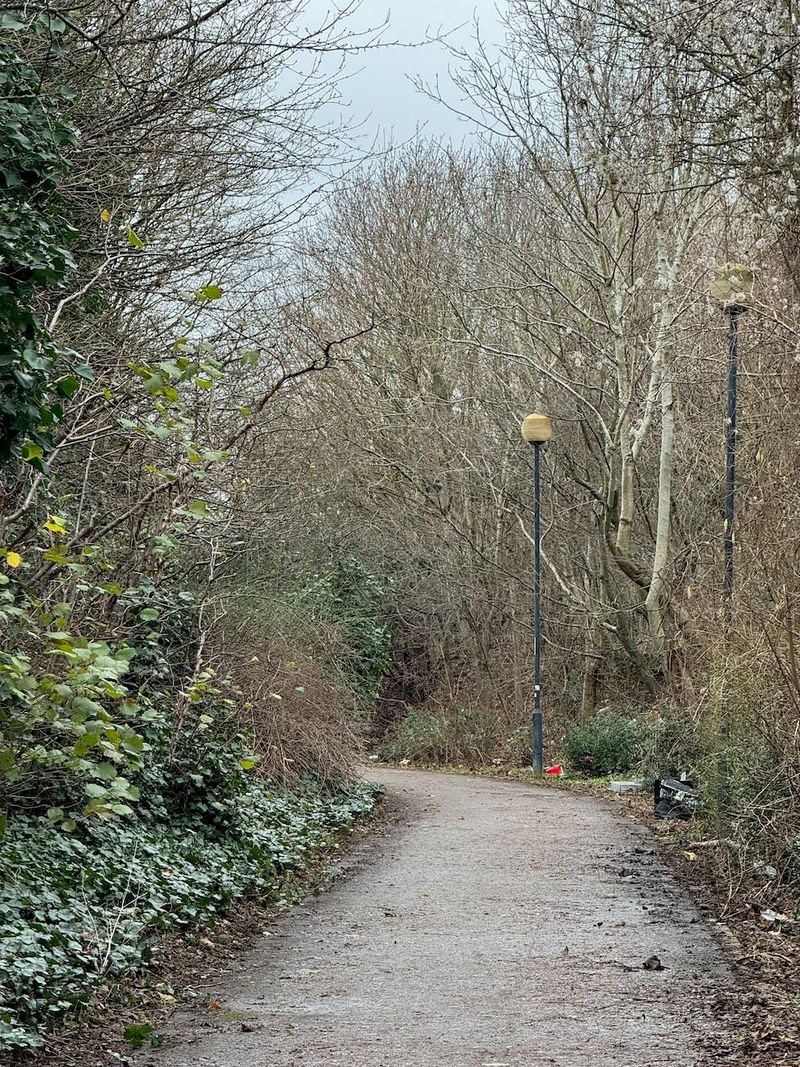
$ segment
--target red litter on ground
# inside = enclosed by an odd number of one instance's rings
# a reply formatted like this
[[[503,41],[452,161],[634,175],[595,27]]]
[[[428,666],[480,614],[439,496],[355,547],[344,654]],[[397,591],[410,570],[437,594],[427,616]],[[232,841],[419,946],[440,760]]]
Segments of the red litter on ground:
[[[563,769],[561,765],[554,765],[545,769],[545,774],[553,776],[563,776]]]

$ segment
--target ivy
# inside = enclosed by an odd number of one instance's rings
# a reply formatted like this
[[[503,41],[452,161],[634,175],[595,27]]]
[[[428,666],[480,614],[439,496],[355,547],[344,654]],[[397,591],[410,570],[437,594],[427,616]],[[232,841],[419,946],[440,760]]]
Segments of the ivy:
[[[14,32],[26,29],[18,20],[4,17],[0,30],[0,195],[4,204],[0,225],[0,464],[15,456],[46,472],[46,456],[53,446],[52,429],[63,414],[63,402],[78,390],[81,378],[91,377],[91,371],[58,349],[36,312],[37,300],[44,289],[63,284],[74,265],[69,246],[76,235],[65,216],[57,189],[68,167],[66,152],[76,143],[76,132],[60,115],[62,100],[43,91],[37,72],[14,48]],[[52,50],[58,51],[58,26],[37,26],[52,38]]]
[[[257,774],[259,760],[250,739],[237,725],[236,711],[243,698],[232,680],[207,668],[194,670],[197,604],[191,592],[144,579],[127,589],[107,580],[92,589],[99,599],[97,623],[84,611],[81,625],[69,602],[44,602],[24,587],[17,574],[28,565],[21,560],[12,577],[0,573],[0,802],[0,982],[0,1052],[39,1047],[55,1019],[89,1002],[96,987],[147,964],[154,936],[169,928],[207,922],[244,894],[277,894],[286,874],[304,867],[308,856],[374,806],[375,788],[362,785],[331,795],[310,788],[301,795],[277,794]],[[52,535],[61,536],[69,520],[52,513],[43,525]],[[97,630],[118,634],[116,642],[98,639]]]
[[[0,1052],[40,1047],[51,1024],[66,1012],[87,1004],[96,988],[148,964],[154,938],[163,931],[210,921],[242,895],[276,896],[287,873],[302,869],[309,856],[374,808],[378,787],[362,783],[329,797],[321,794],[278,795],[256,779],[239,795],[235,818],[225,833],[204,823],[195,813],[167,821],[80,819],[71,834],[41,818],[19,817],[12,821],[0,852],[0,920],[4,933],[0,949]]]
[[[314,619],[335,624],[341,632],[346,650],[345,657],[345,669],[354,690],[367,701],[374,700],[378,695],[384,674],[390,663],[391,651],[391,632],[385,621],[385,598],[389,582],[369,572],[360,561],[352,557],[348,557],[317,573],[304,582],[297,596],[298,601]]]

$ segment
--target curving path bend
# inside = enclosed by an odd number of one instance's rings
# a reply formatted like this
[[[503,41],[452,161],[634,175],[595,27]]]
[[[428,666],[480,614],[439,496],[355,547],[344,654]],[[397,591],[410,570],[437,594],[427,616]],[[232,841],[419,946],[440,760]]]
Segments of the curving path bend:
[[[492,780],[412,771],[376,769],[368,774],[387,785],[392,814],[387,832],[371,836],[348,857],[344,874],[323,894],[285,913],[221,985],[203,992],[225,1007],[218,1020],[188,1009],[177,1014],[162,1048],[135,1060],[146,1067],[646,1067],[700,1064],[717,1031],[713,1008],[715,995],[733,981],[712,931],[661,865],[647,830],[603,802],[566,792]],[[664,970],[644,969],[643,962],[657,955]]]

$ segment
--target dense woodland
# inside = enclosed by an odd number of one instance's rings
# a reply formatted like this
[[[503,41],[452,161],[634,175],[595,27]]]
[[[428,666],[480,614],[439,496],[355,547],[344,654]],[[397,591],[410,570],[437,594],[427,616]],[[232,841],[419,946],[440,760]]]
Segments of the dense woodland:
[[[450,85],[422,88],[459,113],[471,135],[460,149],[425,139],[370,158],[351,131],[329,122],[341,65],[381,37],[351,31],[349,8],[313,19],[302,0],[0,3],[0,259],[0,807],[3,811],[0,919],[13,935],[0,949],[0,1050],[35,1048],[52,1021],[143,961],[152,931],[209,917],[246,892],[272,890],[306,852],[371,808],[375,794],[352,780],[363,747],[391,761],[528,766],[532,641],[531,453],[518,428],[528,411],[547,411],[555,427],[544,458],[545,753],[591,773],[691,773],[720,840],[719,871],[735,885],[758,863],[773,865],[787,894],[797,888],[800,805],[800,526],[800,135],[797,9],[791,0],[508,0],[503,49],[452,49]],[[724,438],[728,315],[709,287],[723,273],[741,314],[734,596],[723,597]]]

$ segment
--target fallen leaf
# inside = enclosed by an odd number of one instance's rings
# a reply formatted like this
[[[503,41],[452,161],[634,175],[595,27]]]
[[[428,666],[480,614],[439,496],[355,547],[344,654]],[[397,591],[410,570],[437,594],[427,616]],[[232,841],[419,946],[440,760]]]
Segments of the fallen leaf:
[[[22,557],[17,553],[12,551],[7,553],[6,561],[9,566],[15,569],[21,565],[22,561]]]

